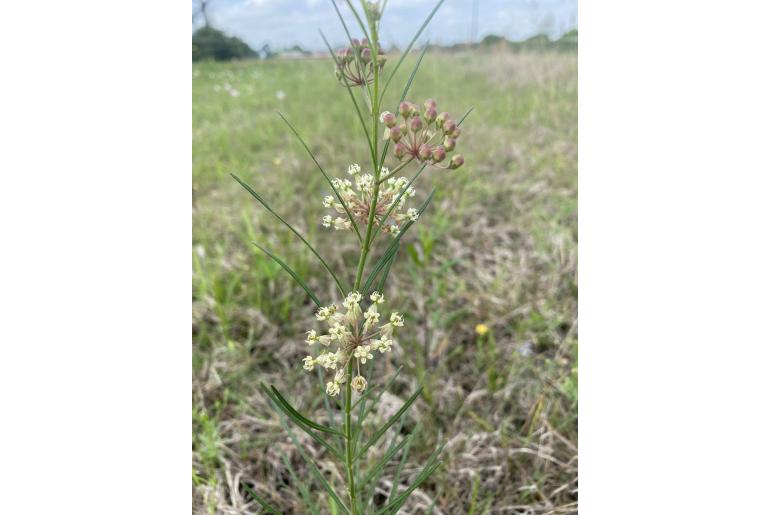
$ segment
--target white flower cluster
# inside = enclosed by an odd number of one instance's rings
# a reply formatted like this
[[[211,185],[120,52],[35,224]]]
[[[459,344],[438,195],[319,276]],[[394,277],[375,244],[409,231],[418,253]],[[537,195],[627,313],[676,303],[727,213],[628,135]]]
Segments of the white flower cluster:
[[[403,326],[403,317],[398,313],[391,313],[387,323],[379,325],[381,315],[377,306],[385,302],[384,296],[378,292],[373,292],[369,298],[370,303],[365,312],[360,305],[364,298],[360,293],[354,291],[347,295],[342,304],[345,309],[344,313],[335,305],[321,307],[316,313],[316,320],[328,323],[328,334],[320,334],[315,330],[308,331],[306,341],[311,346],[318,344],[328,350],[335,343],[336,349],[323,351],[316,357],[309,355],[303,359],[303,368],[308,371],[312,371],[316,365],[335,372],[333,379],[326,384],[326,393],[335,397],[340,391],[340,387],[347,380],[346,368],[351,359],[355,360],[358,373],[351,381],[351,387],[361,394],[367,387],[367,380],[360,375],[360,365],[374,358],[376,350],[381,354],[392,350],[394,328]]]
[[[380,184],[375,210],[375,223],[385,232],[394,235],[399,235],[401,228],[401,224],[407,221],[417,221],[419,214],[417,209],[411,208],[403,211],[407,199],[415,196],[415,189],[409,185],[409,180],[404,177],[389,177]],[[375,177],[369,173],[362,173],[359,164],[351,164],[348,168],[347,172],[354,180],[336,178],[332,179],[332,183],[350,212],[355,222],[364,224],[368,223],[372,198],[374,193],[375,185]],[[322,224],[324,228],[345,229],[352,229],[352,221],[348,218],[344,207],[335,196],[328,195],[323,198],[322,203],[324,207],[333,209],[340,215],[335,218],[330,215],[325,215],[322,219]],[[390,172],[387,168],[383,167],[381,174],[383,178],[388,176]]]

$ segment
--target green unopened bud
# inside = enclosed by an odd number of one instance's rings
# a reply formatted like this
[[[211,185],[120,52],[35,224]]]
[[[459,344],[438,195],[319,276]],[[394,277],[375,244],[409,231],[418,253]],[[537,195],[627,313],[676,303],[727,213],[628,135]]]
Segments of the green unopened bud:
[[[424,143],[419,147],[418,152],[418,156],[421,161],[424,161],[430,158],[432,153],[431,150],[430,146]]]
[[[452,138],[448,136],[444,138],[443,145],[446,150],[450,152],[455,149],[456,141]]]
[[[451,158],[449,168],[452,169],[456,169],[463,165],[464,161],[464,157],[460,154],[456,154]]]
[[[450,117],[449,113],[445,112],[442,112],[437,116],[435,121],[438,128],[442,128],[444,121]]]
[[[435,147],[432,153],[433,162],[438,163],[444,160],[446,156],[446,151],[443,146],[439,146]]]
[[[367,47],[366,47],[362,49],[361,54],[361,58],[362,62],[367,64],[370,62],[371,58],[371,49]]]

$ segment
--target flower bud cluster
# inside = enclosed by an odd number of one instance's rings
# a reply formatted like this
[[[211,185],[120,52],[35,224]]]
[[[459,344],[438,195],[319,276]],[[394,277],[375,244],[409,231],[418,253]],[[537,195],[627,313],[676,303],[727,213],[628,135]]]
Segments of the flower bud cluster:
[[[347,47],[337,50],[335,74],[340,82],[344,85],[346,82],[352,86],[359,86],[372,83],[373,79],[375,66],[382,70],[386,61],[386,57],[382,49],[378,49],[378,55],[373,57],[371,48],[367,39],[358,40],[354,38],[352,41],[352,47]]]
[[[438,165],[447,159],[449,153],[455,150],[456,144],[461,132],[457,123],[445,112],[438,113],[435,100],[429,99],[424,103],[422,112],[415,104],[408,102],[400,102],[397,114],[386,111],[381,114],[380,121],[386,126],[383,139],[392,141],[395,156],[400,160],[408,159],[416,159],[423,163],[430,164],[439,168],[450,169],[459,168],[465,161],[461,154],[454,154],[445,165]]]
[[[374,223],[381,230],[394,236],[398,235],[404,222],[417,221],[419,214],[416,208],[404,209],[407,199],[415,196],[416,190],[409,184],[409,180],[405,177],[389,177],[380,184],[375,207]],[[364,225],[368,223],[375,183],[375,177],[369,173],[362,173],[359,164],[351,164],[348,169],[348,173],[353,180],[334,178],[332,182],[356,222]],[[352,229],[352,224],[343,206],[334,195],[328,195],[323,198],[322,204],[326,208],[332,208],[338,215],[335,219],[330,215],[325,215],[322,219],[322,225],[327,228],[333,227],[337,230],[344,229]],[[383,178],[388,176],[391,172],[384,166],[380,174]]]
[[[394,329],[403,326],[403,317],[398,313],[391,313],[387,323],[382,324],[380,320],[381,315],[377,306],[385,302],[384,296],[378,292],[370,294],[368,308],[363,312],[361,304],[364,296],[355,291],[347,295],[342,304],[345,309],[344,313],[335,305],[320,308],[316,314],[317,320],[328,323],[328,334],[320,334],[315,330],[308,331],[306,341],[309,346],[319,345],[325,349],[316,357],[309,355],[303,359],[303,368],[310,372],[317,366],[335,373],[332,378],[326,385],[326,393],[332,396],[339,394],[341,385],[350,379],[352,388],[361,394],[367,387],[367,380],[360,375],[360,365],[374,358],[377,351],[381,354],[392,350]],[[357,375],[351,379],[347,375],[346,369],[350,360],[355,360]]]

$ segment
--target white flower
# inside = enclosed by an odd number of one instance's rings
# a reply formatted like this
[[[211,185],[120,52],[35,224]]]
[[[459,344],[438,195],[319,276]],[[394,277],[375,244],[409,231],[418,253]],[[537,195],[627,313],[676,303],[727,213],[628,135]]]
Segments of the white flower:
[[[376,341],[378,350],[382,353],[391,351],[392,343],[393,345],[393,340],[387,337],[383,336],[382,338]]]
[[[307,332],[307,337],[305,341],[307,344],[312,345],[317,342],[319,338],[315,330],[311,330]]]
[[[360,173],[361,169],[359,165],[355,163],[349,166],[347,172],[348,174],[353,175]]]
[[[326,369],[336,369],[338,360],[338,356],[336,353],[328,352],[320,355],[315,361],[315,363],[320,365]]]
[[[381,304],[385,301],[384,296],[381,292],[374,291],[370,296],[370,300],[375,303],[377,304]]]
[[[308,371],[312,371],[315,363],[312,357],[312,356],[309,355],[304,358],[303,363],[304,361],[303,368]]]
[[[345,383],[346,379],[346,372],[344,368],[339,368],[335,374],[334,381],[334,382],[339,383]]]
[[[332,195],[328,195],[324,197],[323,201],[323,205],[326,209],[332,206],[334,202],[334,198]]]
[[[365,364],[367,360],[373,359],[373,355],[370,351],[370,346],[366,345],[363,345],[356,348],[354,352],[354,356],[359,360],[361,364]]]
[[[283,100],[286,96],[285,92],[282,90],[278,90],[276,93],[276,98],[279,100]]]
[[[332,341],[332,337],[329,335],[323,335],[318,338],[318,342],[322,345],[328,347]]]
[[[340,341],[340,342],[344,341],[345,337],[346,337],[347,331],[346,327],[342,324],[337,323],[329,330],[329,334],[331,339]]]
[[[350,220],[344,218],[338,217],[334,220],[334,229],[337,230],[346,229],[350,229],[352,226]]]
[[[328,320],[337,311],[337,307],[334,304],[327,307],[322,307],[317,311],[316,316],[317,320],[322,321]]]
[[[354,304],[358,304],[362,299],[362,295],[357,291],[353,291],[348,294],[346,298],[343,302],[343,304],[346,308],[351,309]]]
[[[416,222],[419,216],[418,210],[414,208],[411,208],[407,210],[407,215],[411,221]]]
[[[374,177],[370,174],[363,174],[356,176],[355,184],[358,190],[364,193],[370,193],[372,190],[374,182]]]
[[[365,378],[359,375],[355,377],[351,380],[351,387],[359,393],[363,392],[367,386],[367,382]]]
[[[392,224],[388,226],[387,231],[388,232],[395,236],[396,236],[400,233],[400,229],[397,224]]]
[[[379,119],[379,120],[381,123],[385,123],[384,119],[386,115],[390,115],[391,113],[388,111],[383,111],[380,116]]]
[[[340,384],[337,382],[331,381],[327,383],[326,388],[326,393],[331,396],[335,396],[339,394],[340,390]]]
[[[390,317],[390,321],[393,326],[398,327],[403,327],[403,318],[399,313],[395,312],[393,312]]]
[[[332,221],[332,217],[329,215],[325,215],[322,219],[322,225],[327,228],[331,226]]]

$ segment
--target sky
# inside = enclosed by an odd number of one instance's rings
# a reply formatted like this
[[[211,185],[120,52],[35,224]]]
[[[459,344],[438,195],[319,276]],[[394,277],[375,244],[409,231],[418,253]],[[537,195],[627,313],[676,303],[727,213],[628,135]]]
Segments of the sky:
[[[333,46],[342,45],[346,38],[330,0],[209,0],[207,12],[212,26],[243,40],[257,50],[267,43],[274,50],[299,45],[305,49],[317,51],[326,50],[317,29],[322,29]],[[502,35],[511,40],[521,40],[541,32],[556,37],[577,26],[577,0],[446,0],[418,41],[440,44],[450,44],[470,41],[473,3],[478,1],[478,25],[476,41],[490,34]],[[382,21],[381,41],[386,48],[394,44],[402,48],[408,43],[438,0],[389,0]],[[343,0],[337,1],[349,27],[355,26],[354,17]],[[193,30],[203,24],[201,16],[193,16]],[[192,0],[193,15],[199,10],[199,0]],[[359,6],[360,2],[354,0],[353,5]]]

